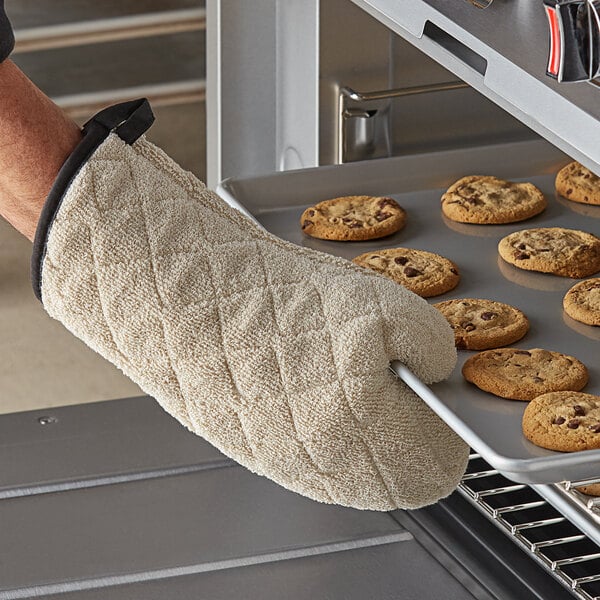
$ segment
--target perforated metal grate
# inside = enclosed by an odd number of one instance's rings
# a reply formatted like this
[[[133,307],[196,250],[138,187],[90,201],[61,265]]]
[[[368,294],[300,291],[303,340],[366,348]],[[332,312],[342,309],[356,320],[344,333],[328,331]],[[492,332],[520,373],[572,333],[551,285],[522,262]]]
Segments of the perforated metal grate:
[[[524,550],[539,563],[556,579],[573,593],[574,597],[586,600],[600,600],[600,546],[530,486],[511,482],[489,466],[478,454],[471,454],[468,469],[459,487],[459,492],[473,504]],[[577,503],[591,524],[600,523],[600,498],[594,499],[576,490],[575,487],[587,482],[567,482],[553,486],[559,494],[568,496],[568,501]]]

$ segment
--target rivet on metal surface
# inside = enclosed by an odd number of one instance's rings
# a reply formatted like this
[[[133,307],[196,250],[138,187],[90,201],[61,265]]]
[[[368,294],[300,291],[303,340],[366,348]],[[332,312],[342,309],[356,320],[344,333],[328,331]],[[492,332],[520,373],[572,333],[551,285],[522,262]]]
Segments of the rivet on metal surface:
[[[38,418],[38,423],[41,425],[47,425],[56,423],[59,420],[55,417],[51,416],[43,416]]]

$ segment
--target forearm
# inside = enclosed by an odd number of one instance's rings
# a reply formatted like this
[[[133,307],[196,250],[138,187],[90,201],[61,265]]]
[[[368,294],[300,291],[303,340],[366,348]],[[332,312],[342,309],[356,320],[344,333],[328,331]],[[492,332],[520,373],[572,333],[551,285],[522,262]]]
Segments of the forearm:
[[[33,240],[38,219],[46,197],[60,168],[81,138],[80,129],[19,70],[11,61],[7,60],[0,65],[0,214],[29,239]]]

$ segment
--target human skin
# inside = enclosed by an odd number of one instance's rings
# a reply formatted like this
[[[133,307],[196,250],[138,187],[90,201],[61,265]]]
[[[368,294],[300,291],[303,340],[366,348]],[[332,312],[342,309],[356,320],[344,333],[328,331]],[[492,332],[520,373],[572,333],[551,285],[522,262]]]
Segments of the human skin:
[[[33,241],[38,220],[47,195],[62,165],[80,140],[82,135],[80,128],[71,120],[22,73],[11,60],[0,63],[0,214],[28,239]]]

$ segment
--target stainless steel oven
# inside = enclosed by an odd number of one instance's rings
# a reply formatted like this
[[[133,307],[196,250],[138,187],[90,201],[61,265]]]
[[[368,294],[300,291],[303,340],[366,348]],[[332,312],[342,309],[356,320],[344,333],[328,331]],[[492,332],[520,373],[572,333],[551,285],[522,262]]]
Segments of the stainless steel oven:
[[[203,440],[183,430],[148,397],[8,414],[0,417],[0,600],[21,598],[70,599],[204,598],[257,600],[315,598],[366,600],[427,598],[505,600],[600,599],[600,502],[575,490],[581,480],[600,479],[600,466],[577,459],[556,465],[508,455],[486,444],[485,431],[465,422],[457,425],[473,447],[468,470],[457,492],[439,504],[419,510],[371,513],[317,504],[282,489],[232,463]],[[452,177],[488,167],[501,176],[536,177],[547,190],[557,167],[571,156],[600,174],[600,92],[593,80],[567,84],[548,76],[550,31],[542,0],[207,0],[207,159],[209,185],[283,237],[298,235],[294,220],[307,194],[345,186],[389,187],[414,202],[428,199]],[[579,336],[589,355],[592,389],[597,393],[600,377],[598,334],[572,331],[569,344]],[[600,215],[592,210],[568,215],[598,235]],[[515,417],[501,410],[496,415],[500,424]],[[563,206],[552,218],[569,213]],[[545,298],[559,292],[546,288]]]

